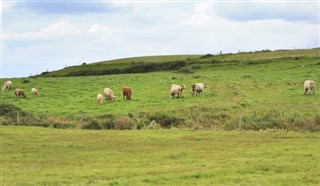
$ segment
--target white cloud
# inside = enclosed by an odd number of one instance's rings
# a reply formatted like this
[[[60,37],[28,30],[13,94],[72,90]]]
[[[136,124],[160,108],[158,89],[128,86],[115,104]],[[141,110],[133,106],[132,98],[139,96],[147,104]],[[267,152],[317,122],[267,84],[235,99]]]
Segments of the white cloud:
[[[211,10],[213,13],[224,18],[237,21],[267,20],[270,19],[280,19],[292,22],[297,22],[297,21],[320,24],[319,23],[320,2],[271,2],[260,1],[250,2],[243,1],[235,3],[221,3],[215,2]]]
[[[306,10],[299,10],[299,6],[287,6],[291,9],[287,10],[280,3],[278,8],[276,3],[254,3],[222,3],[205,1],[198,3],[129,3],[109,3],[107,11],[90,12],[87,8],[81,10],[82,5],[78,5],[73,13],[67,13],[59,14],[56,9],[49,13],[41,13],[34,8],[46,9],[43,3],[41,7],[32,6],[31,10],[17,6],[10,6],[3,15],[3,61],[6,77],[15,76],[26,76],[49,69],[49,71],[84,62],[88,63],[117,58],[151,55],[182,54],[201,54],[223,52],[251,51],[268,49],[319,47],[319,23],[313,20],[314,16],[303,16],[305,12],[310,11],[310,15],[314,15],[314,8],[303,5]],[[240,8],[244,5],[248,5],[250,9]],[[16,68],[23,69],[18,73]],[[274,10],[274,14],[270,14],[270,10]],[[256,11],[260,12],[258,18]],[[265,12],[262,6],[265,5]],[[19,14],[15,13],[19,10]]]
[[[85,29],[81,24],[77,23],[72,23],[68,21],[60,21],[58,22],[53,24],[48,26],[48,27],[41,29],[40,32],[43,35],[49,37],[59,37],[67,35],[78,34],[82,33]]]
[[[234,52],[236,48],[245,48],[251,50],[257,50],[267,48],[271,48],[278,49],[282,47],[294,48],[297,47],[308,47],[308,45],[319,46],[318,41],[319,44],[319,22],[315,22],[309,21],[315,18],[314,14],[318,14],[317,7],[313,7],[314,4],[303,5],[298,3],[291,3],[287,4],[281,3],[250,3],[246,2],[232,3],[204,2],[195,4],[192,16],[187,20],[180,22],[180,25],[189,29],[196,36],[198,35],[203,41],[214,42],[213,49],[216,45],[220,45],[226,46],[226,49]],[[245,21],[241,18],[233,19],[229,16],[236,16],[242,14],[249,18]],[[310,11],[311,17],[306,17],[303,21],[304,16],[302,16]],[[261,20],[255,17],[256,12],[260,12]],[[274,8],[274,15],[270,15],[270,11]],[[247,9],[243,7],[247,5]],[[245,10],[251,9],[251,11],[247,11]],[[299,5],[302,5],[299,10]],[[236,45],[240,45],[235,48]]]
[[[93,25],[92,23],[92,25],[88,31],[91,32],[109,32],[110,30],[110,29],[107,25],[103,25],[94,23]]]
[[[9,8],[10,5],[6,3],[1,2],[0,5],[1,12],[2,11],[4,11]]]
[[[3,38],[5,41],[8,40],[28,40],[47,39],[51,39],[68,35],[80,34],[84,32],[86,28],[86,26],[78,23],[71,23],[70,21],[62,20],[47,26],[36,31],[30,32],[25,32],[21,31],[17,32],[4,32],[3,34]]]
[[[304,22],[312,24],[319,24],[320,20],[320,14],[319,16],[320,8],[320,2],[312,1],[314,2],[278,2],[270,1],[266,2],[257,0],[259,1],[246,1],[230,2],[228,1],[224,2],[208,1],[202,2],[195,4],[194,9],[193,17],[200,18],[203,20],[213,17],[222,19],[226,19],[243,22],[250,21],[262,20],[279,19],[292,22]]]

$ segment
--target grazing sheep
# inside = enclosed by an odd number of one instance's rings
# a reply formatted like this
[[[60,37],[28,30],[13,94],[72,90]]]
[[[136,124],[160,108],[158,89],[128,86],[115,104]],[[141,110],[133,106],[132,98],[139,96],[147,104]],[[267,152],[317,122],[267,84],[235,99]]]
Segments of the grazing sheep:
[[[103,103],[103,95],[99,94],[97,96],[97,100],[98,104],[102,105]]]
[[[204,89],[205,88],[207,88],[207,84],[205,83],[196,83],[192,84],[192,95],[195,96],[200,95]]]
[[[39,92],[36,88],[32,88],[31,91],[33,96],[35,96],[39,97],[40,96]]]
[[[8,90],[11,90],[12,86],[12,81],[6,81],[3,86],[2,88],[2,92],[4,92]]]
[[[115,97],[113,91],[109,88],[105,88],[104,90],[104,94],[106,98],[107,101],[110,101],[115,102],[116,100],[116,95]]]
[[[308,92],[310,95],[312,91],[313,94],[315,94],[315,82],[312,80],[306,80],[304,83],[304,94],[306,94]]]
[[[16,88],[14,92],[16,97],[24,97],[25,99],[26,95],[24,91],[24,90],[17,88],[17,90]]]
[[[171,97],[172,98],[180,98],[182,97],[182,93],[183,89],[186,89],[186,86],[184,84],[180,85],[172,84],[171,87],[170,91]]]
[[[123,93],[123,99],[130,100],[131,100],[132,92],[132,91],[129,87],[125,86],[122,91]]]

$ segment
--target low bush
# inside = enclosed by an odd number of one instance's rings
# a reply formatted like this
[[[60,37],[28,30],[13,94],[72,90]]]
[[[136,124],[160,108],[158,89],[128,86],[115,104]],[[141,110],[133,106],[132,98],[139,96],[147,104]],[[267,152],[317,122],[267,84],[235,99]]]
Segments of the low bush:
[[[115,118],[114,125],[114,129],[123,130],[129,130],[134,128],[135,124],[135,120],[129,117],[123,116],[124,117],[120,117],[116,119]]]
[[[320,125],[320,114],[319,114],[315,116],[315,124]]]
[[[64,123],[56,122],[51,126],[54,128],[60,129],[64,129],[75,128],[75,124],[69,123]]]
[[[202,56],[199,57],[202,58],[209,58],[215,56],[212,54],[206,54]]]
[[[191,69],[196,70],[197,69],[201,69],[201,66],[197,65],[195,65],[191,67]]]
[[[2,116],[2,118],[0,121],[0,125],[22,126],[33,126],[48,127],[53,124],[53,120],[52,119],[48,119],[48,117],[41,115],[36,115],[28,113],[19,108],[14,105],[10,104],[1,104],[0,107],[1,112],[0,116]]]
[[[302,119],[299,114],[295,113],[286,113],[280,112],[276,110],[272,110],[266,113],[259,113],[255,112],[250,116],[243,116],[239,122],[241,122],[241,129],[248,130],[254,130],[277,129],[286,130],[303,131],[316,132],[320,131],[320,122],[318,121],[319,117],[318,119],[316,116],[314,120],[310,119]]]
[[[74,128],[88,129],[93,130],[109,129],[123,130],[152,128],[151,129],[178,127],[181,128],[192,128],[216,130],[266,130],[270,129],[277,130],[290,130],[297,131],[320,132],[320,116],[319,114],[312,118],[306,118],[298,113],[289,113],[283,112],[273,109],[267,112],[254,112],[250,115],[243,115],[238,118],[233,117],[224,112],[220,113],[213,109],[208,107],[194,107],[190,108],[190,113],[189,117],[180,118],[169,114],[170,113],[151,113],[141,112],[135,117],[131,112],[124,116],[117,117],[111,114],[94,117],[68,118],[60,118],[55,116],[41,115],[36,115],[28,113],[13,104],[5,103],[7,104],[0,104],[0,125],[49,127],[61,129]]]
[[[102,129],[102,127],[99,122],[95,120],[91,120],[91,121],[87,123],[82,126],[83,129],[98,130]]]
[[[178,125],[183,124],[183,119],[181,118],[173,117],[175,116],[170,116],[166,114],[160,113],[156,113],[152,115],[147,116],[150,121],[154,121],[160,124],[161,128],[166,128],[177,127]]]
[[[103,120],[102,119],[101,125],[103,129],[113,129],[114,127],[114,118],[107,118]]]
[[[4,104],[0,104],[0,116],[4,116],[12,114],[16,115],[16,114],[18,111],[20,115],[23,116],[29,114],[18,107],[12,104],[8,103],[2,103]]]
[[[220,63],[218,60],[211,60],[211,64],[216,65]]]
[[[179,73],[192,74],[193,72],[193,71],[187,68],[183,68],[177,71]]]
[[[137,121],[136,128],[136,129],[140,130],[141,129],[147,128],[151,122],[147,119],[140,119]]]

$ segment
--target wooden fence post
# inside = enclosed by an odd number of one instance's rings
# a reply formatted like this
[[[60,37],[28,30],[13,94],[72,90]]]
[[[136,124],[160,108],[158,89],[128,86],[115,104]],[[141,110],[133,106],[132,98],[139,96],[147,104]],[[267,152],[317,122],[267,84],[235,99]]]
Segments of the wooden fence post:
[[[83,113],[84,112],[80,111],[80,117],[81,123],[81,127],[83,127]]]
[[[242,124],[242,120],[243,116],[242,114],[239,118],[238,127],[239,130],[241,130]]]
[[[17,113],[17,125],[20,125],[20,115],[18,110]]]

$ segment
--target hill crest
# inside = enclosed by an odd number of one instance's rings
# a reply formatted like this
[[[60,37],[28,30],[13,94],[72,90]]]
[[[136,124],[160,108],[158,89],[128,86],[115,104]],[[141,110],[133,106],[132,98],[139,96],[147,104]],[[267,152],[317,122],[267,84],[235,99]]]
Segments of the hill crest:
[[[253,52],[244,52],[223,54],[187,55],[173,55],[151,56],[146,56],[126,58],[103,61],[95,62],[88,64],[84,63],[81,65],[67,67],[59,70],[48,72],[44,72],[34,77],[62,77],[85,76],[110,75],[115,74],[145,73],[159,71],[181,70],[186,72],[189,70],[182,70],[188,65],[200,63],[224,62],[235,61],[259,61],[276,59],[298,57],[319,57],[319,52],[320,48],[315,48],[313,49],[278,50],[274,51],[269,50],[265,50]]]

